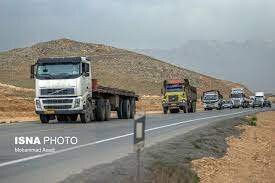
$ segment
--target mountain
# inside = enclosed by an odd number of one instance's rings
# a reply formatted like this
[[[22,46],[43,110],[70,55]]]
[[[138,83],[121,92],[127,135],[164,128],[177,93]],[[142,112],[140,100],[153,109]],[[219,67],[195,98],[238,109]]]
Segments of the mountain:
[[[136,50],[137,52],[151,56],[168,62],[173,64],[182,66],[182,67],[223,79],[244,83],[251,88],[262,91],[263,90],[267,92],[275,92],[275,84],[271,78],[275,77],[274,67],[275,51],[275,41],[256,41],[234,42],[235,41],[228,42],[218,41],[196,40],[186,42],[181,47],[172,49],[150,49]]]
[[[34,81],[29,78],[29,66],[34,63],[38,57],[71,56],[92,56],[92,64],[93,78],[99,79],[99,83],[106,86],[116,87],[124,89],[136,91],[140,95],[160,95],[161,84],[164,79],[175,78],[186,78],[190,79],[192,85],[195,85],[200,93],[205,90],[212,89],[218,89],[227,96],[231,88],[243,86],[239,84],[225,80],[221,80],[182,68],[138,53],[99,44],[85,43],[75,41],[67,39],[60,39],[36,44],[30,47],[23,48],[19,48],[0,53],[0,82],[21,87],[32,88],[34,87]]]

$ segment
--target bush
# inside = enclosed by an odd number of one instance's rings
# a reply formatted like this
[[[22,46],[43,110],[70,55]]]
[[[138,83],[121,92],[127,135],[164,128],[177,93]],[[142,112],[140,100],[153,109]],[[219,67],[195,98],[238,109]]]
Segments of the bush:
[[[256,126],[257,125],[256,121],[257,123],[257,117],[256,116],[252,116],[249,120],[248,118],[248,125],[252,126]]]

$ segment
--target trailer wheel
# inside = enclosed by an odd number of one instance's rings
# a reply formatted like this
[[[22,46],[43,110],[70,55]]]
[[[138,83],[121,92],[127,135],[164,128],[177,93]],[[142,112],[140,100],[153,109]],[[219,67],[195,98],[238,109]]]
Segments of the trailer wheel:
[[[97,101],[96,114],[96,120],[99,121],[104,121],[105,119],[105,114],[106,116],[105,111],[106,105],[104,99],[100,99]]]
[[[49,123],[49,116],[48,115],[40,114],[40,119],[41,123]]]
[[[119,103],[119,106],[117,110],[117,115],[118,119],[122,119],[122,115],[123,117],[122,112],[123,101],[122,99]]]
[[[86,111],[85,109],[84,114],[80,114],[80,118],[82,123],[87,123],[91,121],[92,106],[91,105],[90,101],[87,101],[86,104]]]
[[[130,118],[133,119],[135,115],[136,109],[136,107],[135,98],[132,98],[130,104]]]
[[[126,100],[123,100],[122,111],[122,115],[123,119],[129,119],[130,117],[130,106],[131,108],[130,103],[128,99],[124,99]]]
[[[110,101],[108,100],[106,100],[105,107],[105,120],[108,121],[111,117],[111,108]]]

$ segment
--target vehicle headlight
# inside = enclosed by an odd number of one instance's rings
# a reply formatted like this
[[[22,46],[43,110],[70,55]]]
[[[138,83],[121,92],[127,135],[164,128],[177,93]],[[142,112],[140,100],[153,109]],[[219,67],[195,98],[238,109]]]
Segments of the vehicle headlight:
[[[80,98],[76,98],[78,99],[75,99],[75,103],[74,108],[80,107]]]
[[[35,102],[37,110],[38,109],[42,109],[41,105],[40,100],[37,99]]]

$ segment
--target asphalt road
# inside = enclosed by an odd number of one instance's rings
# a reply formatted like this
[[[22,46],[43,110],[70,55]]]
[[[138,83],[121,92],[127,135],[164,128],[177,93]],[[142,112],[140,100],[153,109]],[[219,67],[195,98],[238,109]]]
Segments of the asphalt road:
[[[69,175],[81,172],[84,169],[92,167],[100,164],[107,163],[127,155],[133,152],[133,120],[122,120],[114,119],[108,122],[83,124],[79,123],[63,123],[41,124],[37,122],[32,122],[0,125],[0,183],[7,183],[15,182],[25,183],[37,182],[41,183],[46,182],[57,182],[63,180]],[[270,109],[239,109],[216,111],[206,111],[189,114],[170,114],[166,115],[160,114],[152,114],[146,116],[146,146],[149,146],[180,134],[185,133],[191,130],[214,122],[246,115]],[[43,144],[43,138],[48,137],[53,139],[59,137],[76,137],[78,140],[77,144],[55,144],[57,145]],[[15,137],[39,137],[41,144],[23,144],[25,145],[15,144]],[[55,148],[55,152],[46,153],[24,152],[15,152],[15,148],[34,149],[44,148],[49,149]]]

